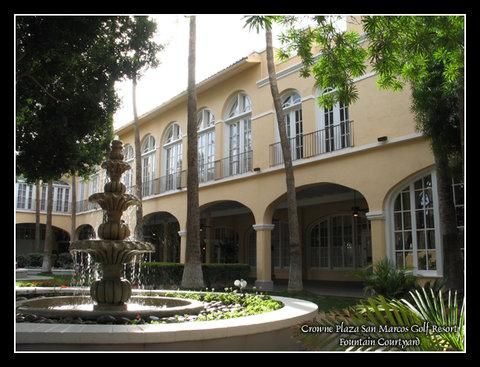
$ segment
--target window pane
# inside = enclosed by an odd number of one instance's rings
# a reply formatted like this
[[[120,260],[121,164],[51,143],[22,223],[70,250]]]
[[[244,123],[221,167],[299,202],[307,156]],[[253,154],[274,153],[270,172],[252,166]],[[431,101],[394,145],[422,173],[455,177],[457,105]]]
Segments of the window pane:
[[[405,192],[401,194],[402,196],[402,200],[403,208],[404,212],[406,210],[410,210],[410,196],[409,192]]]
[[[401,211],[401,197],[402,196],[398,195],[394,203],[394,211]]]
[[[403,215],[403,223],[404,229],[411,229],[411,216],[410,212],[404,212]]]
[[[429,208],[433,207],[433,199],[432,190],[430,189],[426,189],[424,193],[424,206]]]
[[[425,201],[424,196],[424,192],[422,191],[415,191],[415,208],[418,209],[423,209]]]
[[[413,252],[405,252],[405,267],[409,268],[413,268]]]
[[[436,251],[428,251],[428,266],[429,270],[436,270]]]
[[[395,249],[398,250],[402,250],[403,248],[403,242],[402,233],[400,232],[396,232],[395,235]]]
[[[397,252],[396,255],[396,264],[397,268],[401,268],[404,267],[403,254],[403,252]]]
[[[425,232],[423,231],[417,231],[417,248],[420,249],[425,249]]]
[[[427,247],[430,249],[435,249],[435,231],[433,230],[428,230],[430,231],[426,231],[427,243]]]
[[[314,226],[311,232],[311,242],[310,246],[313,247],[319,247],[319,226],[317,225],[315,226]]]
[[[433,228],[435,227],[434,222],[434,216],[433,209],[427,209],[426,211],[425,209],[426,227],[427,228]]]
[[[402,214],[400,213],[395,213],[394,216],[394,226],[395,230],[401,230],[402,228]]]
[[[412,235],[412,234],[409,230],[408,232],[404,232],[404,248],[407,249],[411,249],[413,248]]]
[[[418,270],[427,270],[427,261],[426,252],[424,251],[419,251],[418,254]]]
[[[416,181],[415,181],[414,185],[414,189],[417,190],[422,189],[422,181],[421,179]]]
[[[416,211],[416,225],[417,229],[421,229],[424,228],[425,225],[424,220],[424,214],[423,210],[418,210],[420,211]]]
[[[423,178],[424,183],[424,187],[427,188],[431,188],[432,186],[432,184],[431,175],[428,175]]]

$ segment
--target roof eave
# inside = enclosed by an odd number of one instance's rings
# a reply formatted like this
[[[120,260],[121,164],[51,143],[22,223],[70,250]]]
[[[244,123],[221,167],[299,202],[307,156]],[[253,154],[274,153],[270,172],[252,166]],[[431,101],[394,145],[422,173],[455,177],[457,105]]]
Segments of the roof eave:
[[[236,74],[245,70],[261,62],[261,59],[257,52],[243,58],[231,65],[216,73],[200,82],[196,86],[197,94],[202,92],[231,77]],[[140,116],[138,119],[139,124],[140,124],[173,107],[187,100],[187,91],[185,90],[160,105]],[[134,125],[134,121],[132,121],[115,130],[115,134],[118,135],[126,132],[132,129]]]

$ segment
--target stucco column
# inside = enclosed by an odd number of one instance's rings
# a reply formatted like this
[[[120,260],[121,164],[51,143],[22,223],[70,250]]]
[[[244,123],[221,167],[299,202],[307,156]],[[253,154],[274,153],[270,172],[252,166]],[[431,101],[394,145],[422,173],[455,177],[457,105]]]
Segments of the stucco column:
[[[178,231],[178,233],[181,238],[180,247],[180,262],[181,264],[185,264],[186,255],[187,233],[187,231],[185,230],[182,230]]]
[[[274,224],[256,224],[252,226],[256,232],[256,266],[257,278],[255,284],[256,287],[262,290],[273,290],[273,282],[271,279],[271,265],[272,261],[271,256],[271,232],[274,228]]]
[[[372,211],[365,214],[367,218],[371,223],[371,232],[372,254],[372,263],[374,264],[379,261],[386,257],[387,254],[385,232],[385,217],[383,211]]]

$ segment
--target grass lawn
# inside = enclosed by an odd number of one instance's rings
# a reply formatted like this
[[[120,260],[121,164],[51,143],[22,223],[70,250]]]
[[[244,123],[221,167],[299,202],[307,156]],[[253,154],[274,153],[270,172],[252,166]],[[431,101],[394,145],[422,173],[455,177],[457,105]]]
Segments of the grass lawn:
[[[341,309],[358,304],[362,299],[357,298],[334,296],[328,296],[320,295],[304,290],[300,292],[289,292],[285,291],[281,292],[269,292],[267,293],[273,296],[281,296],[301,299],[312,302],[318,305],[319,309],[319,312],[327,312],[331,310],[337,309]]]

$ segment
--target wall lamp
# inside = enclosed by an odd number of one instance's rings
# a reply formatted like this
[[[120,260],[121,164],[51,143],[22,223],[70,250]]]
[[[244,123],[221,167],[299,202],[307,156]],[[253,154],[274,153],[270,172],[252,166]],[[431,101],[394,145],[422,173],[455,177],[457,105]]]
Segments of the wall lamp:
[[[377,140],[379,142],[384,142],[388,140],[388,137],[386,136],[380,136],[382,137],[378,137]]]

